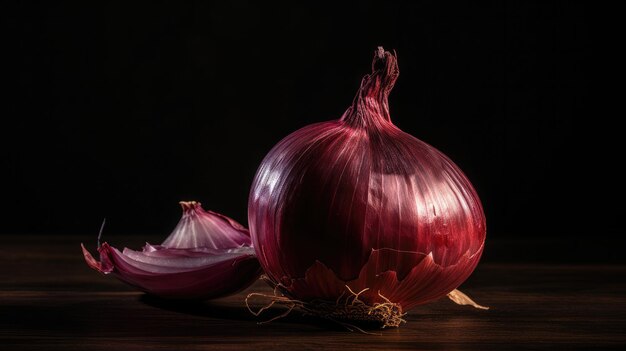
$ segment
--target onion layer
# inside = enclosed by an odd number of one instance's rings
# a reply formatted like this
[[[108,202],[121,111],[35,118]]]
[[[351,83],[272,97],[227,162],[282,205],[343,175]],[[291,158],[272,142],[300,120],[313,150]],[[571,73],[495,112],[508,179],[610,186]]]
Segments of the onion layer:
[[[209,211],[204,211],[199,202],[181,202],[183,213],[182,217],[175,229],[161,245],[146,244],[141,252],[125,248],[121,252],[105,242],[99,247],[100,261],[96,260],[81,243],[85,260],[90,267],[101,273],[115,275],[118,279],[147,293],[166,298],[197,299],[209,299],[221,297],[235,293],[248,287],[260,276],[261,270],[253,249],[247,229],[228,217]]]
[[[390,120],[388,96],[399,74],[396,56],[379,48],[374,57],[371,75],[365,76],[352,105],[339,120],[314,124],[303,128],[286,137],[271,150],[259,167],[250,192],[248,215],[253,243],[261,264],[270,280],[290,298],[299,301],[335,301],[352,291],[359,292],[358,299],[371,306],[391,301],[405,311],[444,296],[458,287],[474,270],[482,253],[486,231],[485,217],[480,201],[469,180],[451,160],[433,147],[400,130]]]

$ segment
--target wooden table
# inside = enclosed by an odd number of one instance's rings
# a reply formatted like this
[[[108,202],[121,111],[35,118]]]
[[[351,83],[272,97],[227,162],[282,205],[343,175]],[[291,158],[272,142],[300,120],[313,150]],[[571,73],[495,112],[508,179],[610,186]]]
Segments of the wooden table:
[[[187,304],[160,301],[134,291],[112,277],[99,275],[84,264],[79,247],[82,237],[4,236],[0,248],[0,350],[203,350],[207,349],[234,350],[296,349],[301,350],[351,350],[434,349],[455,350],[459,349],[496,350],[515,348],[529,349],[623,349],[626,345],[626,265],[593,265],[533,264],[485,262],[461,288],[480,303],[491,306],[491,310],[485,311],[455,305],[446,299],[411,311],[407,317],[408,323],[399,328],[385,330],[378,336],[346,331],[340,327],[295,314],[262,326],[243,306],[244,293],[211,302]],[[138,247],[142,241],[137,238],[112,237],[109,242],[127,244]],[[245,291],[269,291],[262,282]]]

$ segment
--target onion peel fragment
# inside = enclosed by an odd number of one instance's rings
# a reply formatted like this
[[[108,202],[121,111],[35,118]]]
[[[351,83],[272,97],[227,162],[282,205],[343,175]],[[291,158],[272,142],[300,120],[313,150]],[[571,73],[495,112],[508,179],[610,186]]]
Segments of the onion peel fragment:
[[[454,290],[447,294],[448,298],[458,305],[468,305],[478,309],[487,310],[489,310],[489,307],[483,306],[478,304],[465,294],[457,289]]]
[[[230,295],[249,287],[261,275],[261,269],[252,246],[247,229],[231,219],[218,213],[203,210],[199,202],[180,202],[184,213],[177,226],[161,245],[146,244],[140,252],[126,248],[121,251],[105,242],[98,249],[100,261],[96,260],[81,243],[84,258],[88,266],[102,274],[112,274],[122,281],[144,292],[164,298],[191,299],[211,299]]]

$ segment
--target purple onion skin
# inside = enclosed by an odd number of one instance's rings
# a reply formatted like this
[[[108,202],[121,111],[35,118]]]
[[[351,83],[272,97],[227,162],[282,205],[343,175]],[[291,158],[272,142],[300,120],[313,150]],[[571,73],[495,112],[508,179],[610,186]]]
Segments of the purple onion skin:
[[[196,202],[181,202],[183,213],[177,226],[161,245],[151,245],[147,243],[140,252],[126,248],[121,251],[105,242],[98,248],[99,260],[95,259],[87,249],[81,244],[83,255],[88,266],[103,274],[112,274],[122,281],[146,293],[163,298],[176,299],[191,299],[208,300],[231,295],[243,290],[255,282],[261,274],[261,268],[252,247],[248,230],[235,221],[223,215],[202,209],[201,204]]]
[[[486,221],[480,201],[469,180],[451,160],[433,147],[400,130],[391,122],[388,105],[388,96],[399,74],[396,57],[379,49],[374,58],[372,74],[364,77],[353,104],[339,120],[314,124],[296,131],[277,144],[262,161],[252,185],[249,201],[249,225],[254,246],[261,265],[270,279],[283,285],[287,294],[303,300],[326,299],[332,301],[345,292],[345,284],[356,290],[370,288],[362,297],[369,303],[384,302],[378,293],[407,309],[440,298],[459,286],[472,272],[480,259],[486,235]]]
[[[257,280],[261,273],[258,262],[253,254],[244,254],[204,266],[165,273],[146,270],[145,265],[138,267],[136,262],[127,256],[128,249],[120,251],[104,242],[99,249],[100,261],[94,259],[84,246],[82,248],[86,261],[91,268],[103,274],[112,274],[121,281],[145,293],[167,299],[194,300],[209,300],[232,295],[247,288]],[[200,250],[196,251],[189,249],[170,249],[146,244],[144,248],[144,254],[151,247],[156,247],[160,254],[162,260],[176,261],[177,259],[210,255],[218,255],[219,253],[204,253]]]

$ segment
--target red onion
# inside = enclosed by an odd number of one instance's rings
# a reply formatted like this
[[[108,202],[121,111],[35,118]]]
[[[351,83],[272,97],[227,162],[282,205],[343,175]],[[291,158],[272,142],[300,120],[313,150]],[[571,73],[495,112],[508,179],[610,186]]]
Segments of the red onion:
[[[375,54],[372,66],[373,73],[364,77],[353,103],[340,119],[311,125],[296,131],[278,143],[261,162],[252,186],[249,201],[249,222],[252,239],[258,258],[268,277],[286,296],[299,302],[333,302],[350,295],[368,307],[391,303],[398,314],[449,294],[468,278],[478,263],[485,242],[486,224],[481,203],[469,180],[451,160],[435,148],[402,131],[391,122],[388,103],[388,96],[399,74],[396,56],[379,48]],[[458,302],[468,302],[455,293]],[[360,317],[346,315],[347,319]]]
[[[99,262],[82,246],[84,257],[90,267],[104,274],[112,274],[122,281],[147,293],[166,298],[205,299],[217,298],[235,293],[244,289],[253,283],[259,277],[261,270],[250,241],[248,230],[230,218],[214,212],[202,210],[200,202],[181,202],[183,213],[181,220],[167,239],[160,245],[145,244],[142,251],[136,251],[126,248],[121,252],[105,242],[98,249],[100,256]]]

